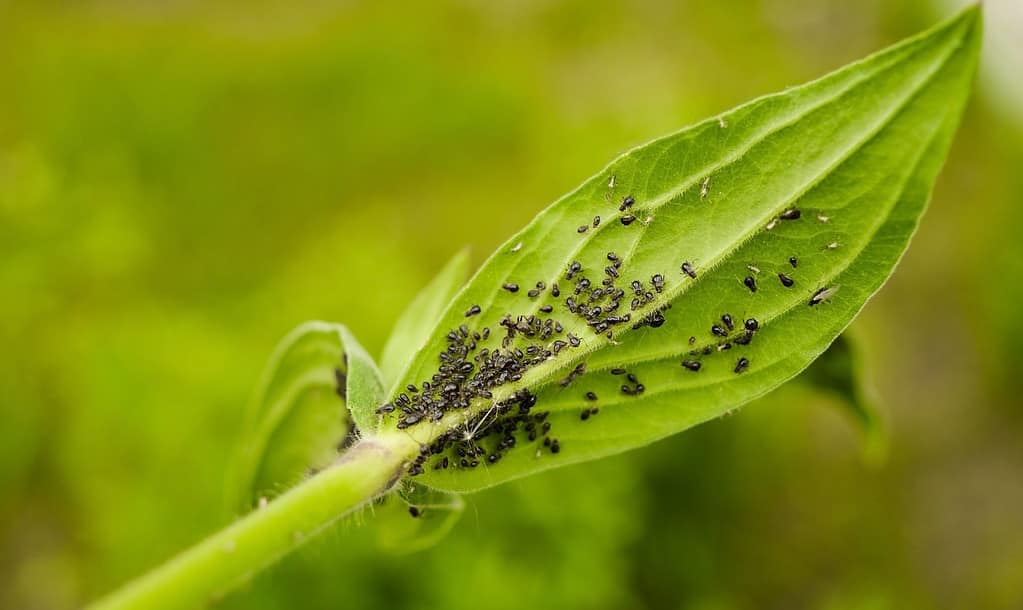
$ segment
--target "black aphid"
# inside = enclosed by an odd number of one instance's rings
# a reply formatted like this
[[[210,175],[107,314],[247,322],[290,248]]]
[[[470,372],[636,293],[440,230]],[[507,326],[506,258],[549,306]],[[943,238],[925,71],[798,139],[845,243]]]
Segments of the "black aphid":
[[[592,226],[595,228],[599,226],[601,219],[599,215],[595,216],[592,222]]]
[[[568,273],[566,275],[566,280],[571,280],[575,274],[579,273],[582,269],[581,265],[578,261],[574,261],[569,267]]]
[[[519,288],[518,284],[514,283],[506,283],[501,287],[509,292],[514,293],[518,292]]]
[[[683,367],[691,371],[696,372],[701,369],[701,364],[699,361],[689,360],[684,360],[680,363]]]
[[[798,264],[798,260],[796,256],[793,256],[788,259],[789,263],[793,268],[797,268]]]
[[[652,275],[651,282],[657,293],[662,293],[664,286],[664,279],[663,275],[659,274]]]
[[[540,311],[544,313],[550,313],[554,310],[552,306],[548,304],[549,305],[544,305],[539,308]]]
[[[734,330],[734,325],[732,317],[728,313],[721,315],[721,319],[729,331]]]
[[[697,278],[695,270],[693,266],[689,261],[684,261],[681,266],[681,271],[693,279]]]
[[[781,213],[779,216],[780,219],[785,220],[793,220],[801,218],[801,211],[795,208],[789,208]]]
[[[597,395],[593,392],[592,391],[588,391],[585,395],[586,399],[591,401],[595,401],[598,399]]]
[[[465,313],[465,317],[470,317],[478,314],[482,311],[479,305],[472,305]]]
[[[538,289],[531,289],[527,292],[527,296],[531,298],[536,298],[534,297],[540,296],[539,295],[541,291]]]
[[[613,252],[608,252],[606,256],[609,261],[613,262],[617,262],[620,260],[618,256]]]
[[[628,195],[623,199],[619,208],[619,211],[624,211],[629,208],[632,207],[635,202],[633,195]]]
[[[746,357],[742,357],[738,359],[738,360],[734,369],[734,373],[741,373],[745,371],[749,366],[749,361]]]
[[[783,286],[788,287],[792,287],[794,284],[794,280],[787,275],[783,273],[778,273],[778,277]]]
[[[408,384],[406,387],[407,390],[412,393],[416,393],[418,392],[418,388],[416,386],[412,384]]]
[[[587,231],[588,227],[588,225],[580,225],[577,230],[578,233],[583,233]]]
[[[410,506],[408,510],[410,515],[415,518],[419,517],[421,514],[421,512],[419,508],[415,506]]]
[[[557,297],[561,296],[560,295],[560,289],[557,283],[554,283],[551,288],[551,292],[552,296]]]
[[[694,336],[690,336],[688,341],[689,345],[691,345],[695,344],[696,340],[696,337]]]
[[[754,332],[759,329],[759,322],[754,318],[745,319],[744,326],[747,331]]]
[[[588,420],[590,416],[590,410],[587,408],[582,411],[580,415],[580,419],[584,421]]]
[[[552,454],[556,454],[560,452],[560,444],[558,439],[553,439],[550,444],[550,450]]]
[[[711,328],[711,332],[715,335],[722,337],[727,337],[728,333],[725,329],[718,325],[713,325]]]
[[[627,373],[626,369],[622,368],[614,368],[610,370],[610,373],[614,375],[622,375]]]
[[[744,285],[752,292],[755,293],[757,290],[757,285],[755,279],[751,276],[746,276],[743,281]]]
[[[636,220],[636,216],[629,214],[621,216],[620,220],[623,225],[627,226],[631,224]]]

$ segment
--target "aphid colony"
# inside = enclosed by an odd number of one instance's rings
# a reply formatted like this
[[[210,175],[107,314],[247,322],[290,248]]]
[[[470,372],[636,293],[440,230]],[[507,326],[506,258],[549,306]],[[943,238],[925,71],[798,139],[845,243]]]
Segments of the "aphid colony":
[[[561,451],[560,441],[552,436],[548,411],[536,412],[537,397],[527,389],[520,389],[504,400],[493,401],[495,389],[521,380],[527,371],[583,343],[582,339],[566,329],[559,319],[540,314],[554,314],[555,306],[585,323],[595,336],[613,340],[617,328],[662,327],[670,303],[655,306],[666,287],[665,277],[660,272],[647,279],[622,280],[623,260],[613,251],[606,254],[608,263],[599,282],[587,276],[580,261],[570,262],[563,277],[549,286],[542,280],[525,293],[529,300],[542,300],[535,313],[505,316],[498,322],[504,333],[499,347],[492,345],[490,327],[474,330],[463,324],[447,334],[447,348],[440,354],[438,371],[418,386],[411,384],[391,402],[377,409],[377,414],[397,414],[397,428],[406,429],[425,421],[438,422],[450,412],[462,412],[467,416],[426,445],[408,468],[408,475],[423,474],[431,457],[433,469],[474,468],[485,463],[494,464],[521,442],[535,443],[537,458],[546,450],[555,455]],[[750,344],[761,325],[752,316],[739,324],[726,312],[709,329],[713,342],[690,350],[680,366],[696,374],[704,368],[702,357]],[[642,395],[646,388],[635,375],[620,367],[611,369],[610,374],[626,376],[620,392],[628,396]],[[618,207],[621,224],[628,226],[637,219],[631,212],[636,200],[629,194]],[[557,383],[564,389],[586,374],[586,365],[581,361]],[[769,231],[779,221],[799,220],[802,215],[797,208],[788,208],[766,226]],[[753,274],[745,277],[742,282],[751,293],[757,293],[759,267],[747,265]],[[817,289],[809,303],[812,307],[830,298],[838,287]],[[740,375],[750,368],[750,359],[740,355],[731,370]],[[680,273],[695,280],[698,273],[692,261],[681,262]],[[579,234],[600,226],[600,215],[577,228]],[[600,412],[596,405],[580,411],[580,420],[586,421]],[[785,273],[776,274],[784,288],[794,287],[796,280]],[[507,281],[500,287],[511,294],[521,291],[518,283]],[[476,303],[464,312],[467,319],[478,315],[484,310]],[[599,401],[593,390],[581,394],[589,402]],[[799,266],[794,255],[787,260],[793,270]],[[701,186],[702,198],[709,188],[709,177]],[[618,287],[619,281],[628,281],[628,290]],[[632,319],[637,310],[646,310],[638,319]],[[343,385],[339,370],[338,381],[339,394]],[[695,336],[689,338],[690,347],[698,341]],[[568,284],[563,297],[561,280]],[[608,187],[613,189],[616,180],[612,177]],[[547,294],[557,302],[543,301]],[[838,248],[835,242],[825,249]]]

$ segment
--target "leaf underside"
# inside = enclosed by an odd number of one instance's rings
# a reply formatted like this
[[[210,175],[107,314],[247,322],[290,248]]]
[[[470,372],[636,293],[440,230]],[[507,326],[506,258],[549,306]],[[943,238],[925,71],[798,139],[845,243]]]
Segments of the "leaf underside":
[[[769,96],[630,151],[549,208],[499,249],[454,299],[406,372],[393,384],[379,431],[411,435],[428,449],[410,470],[424,484],[447,490],[475,490],[535,472],[627,450],[714,418],[767,392],[799,373],[827,348],[889,276],[915,230],[965,104],[975,68],[979,38],[979,12],[974,8],[931,30],[809,84]],[[478,304],[479,315],[465,315]]]

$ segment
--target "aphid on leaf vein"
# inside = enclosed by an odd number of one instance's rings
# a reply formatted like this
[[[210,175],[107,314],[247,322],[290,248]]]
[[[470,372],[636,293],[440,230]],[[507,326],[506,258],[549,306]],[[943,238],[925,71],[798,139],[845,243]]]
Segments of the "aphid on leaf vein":
[[[629,214],[621,216],[620,221],[623,225],[628,226],[632,224],[636,219],[635,215]]]
[[[628,195],[623,199],[619,208],[619,211],[624,211],[629,208],[630,208],[634,205],[635,201],[634,197],[632,195]]]
[[[696,279],[697,275],[693,266],[689,261],[684,261],[681,266],[681,271],[693,279]]]
[[[788,288],[794,286],[794,280],[790,277],[784,273],[778,273],[778,277],[783,286]]]
[[[577,230],[577,232],[581,234],[586,232],[588,228],[588,225],[580,225]]]
[[[595,228],[599,226],[601,219],[602,218],[598,215],[597,215],[593,218],[592,225]]]
[[[732,317],[727,312],[721,316],[722,323],[723,322],[729,331],[734,330],[734,325]]]
[[[782,212],[779,216],[780,219],[785,220],[795,220],[801,218],[801,213],[799,209],[793,208],[789,208]]]

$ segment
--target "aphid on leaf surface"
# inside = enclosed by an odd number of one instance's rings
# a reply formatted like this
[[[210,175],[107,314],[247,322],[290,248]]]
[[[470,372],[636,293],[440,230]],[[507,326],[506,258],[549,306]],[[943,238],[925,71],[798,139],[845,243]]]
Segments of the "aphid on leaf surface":
[[[634,197],[632,195],[628,195],[623,199],[618,211],[624,211],[629,208],[630,208],[634,205],[635,201]]]
[[[626,369],[622,368],[612,368],[609,372],[613,375],[622,375],[627,373]]]
[[[781,213],[779,216],[780,219],[785,220],[795,220],[801,218],[801,213],[799,209],[793,208],[789,208]]]
[[[410,506],[408,510],[410,515],[414,518],[418,518],[421,514],[421,512],[419,508],[415,506]]]
[[[778,277],[783,286],[788,288],[794,286],[794,280],[787,275],[783,273],[778,273]]]
[[[406,387],[407,390],[412,393],[418,393],[418,389],[416,386],[412,384],[408,384]]]
[[[835,286],[830,288],[823,288],[816,291],[809,302],[809,306],[815,306],[829,299],[837,292],[839,287]]]
[[[592,225],[595,228],[599,226],[601,219],[602,218],[598,215],[597,215],[593,218]]]
[[[518,284],[512,283],[506,283],[501,287],[509,292],[514,293],[518,292],[519,288]]]
[[[711,179],[708,175],[703,181],[700,188],[700,196],[701,200],[706,199],[709,193],[710,187],[710,183]]]
[[[663,275],[659,274],[652,275],[651,282],[657,293],[662,293],[664,286],[664,279]]]
[[[587,400],[594,401],[598,399],[597,395],[593,392],[592,391],[588,391],[585,396]]]
[[[717,348],[717,351],[723,351],[731,349],[732,345],[728,342],[724,342],[726,343],[719,344]]]
[[[691,345],[695,344],[696,340],[696,337],[694,336],[690,336],[688,341],[689,345]]]
[[[759,322],[754,318],[750,318],[745,320],[744,324],[744,328],[748,331],[753,332],[757,331],[759,328]]]
[[[538,289],[531,289],[527,292],[527,296],[531,298],[536,298],[534,297],[540,296],[539,295],[541,291]]]
[[[636,219],[635,215],[629,214],[621,216],[620,220],[623,225],[627,226],[633,223]]]
[[[713,325],[711,328],[711,332],[715,335],[722,337],[727,337],[728,333],[725,329],[718,325]]]
[[[580,420],[584,421],[588,420],[590,416],[590,411],[589,409],[585,409],[581,412],[580,416]]]
[[[743,284],[752,292],[755,293],[757,290],[757,285],[755,280],[752,276],[748,276],[743,280]]]
[[[551,293],[553,297],[559,297],[560,295],[560,289],[557,283],[556,282],[552,285],[551,289]]]
[[[741,357],[737,362],[733,372],[737,373],[741,373],[748,369],[749,365],[749,360],[745,357]]]
[[[796,256],[793,256],[788,259],[789,263],[793,268],[797,268],[798,266],[798,260]]]
[[[553,439],[550,444],[550,450],[552,454],[556,454],[560,452],[560,443],[557,439]]]
[[[691,371],[696,372],[701,369],[701,364],[699,361],[691,360],[684,360],[680,363],[683,367]]]
[[[689,261],[684,261],[681,266],[681,271],[693,279],[697,278],[695,270],[693,266]]]
[[[721,316],[722,323],[723,322],[729,331],[734,330],[734,324],[731,315],[726,313]]]
[[[470,317],[478,314],[482,311],[479,305],[472,305],[465,313],[465,317]]]
[[[586,232],[588,228],[588,225],[581,225],[577,228],[577,232],[581,234]]]
[[[548,304],[549,305],[544,305],[539,308],[540,311],[544,313],[550,313],[554,310],[552,306]]]

